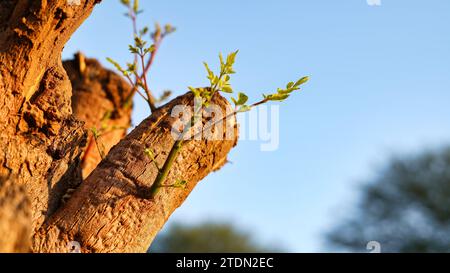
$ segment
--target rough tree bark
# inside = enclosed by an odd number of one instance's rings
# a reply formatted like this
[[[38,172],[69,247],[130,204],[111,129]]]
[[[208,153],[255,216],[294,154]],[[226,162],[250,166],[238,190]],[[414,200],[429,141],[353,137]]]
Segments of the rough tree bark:
[[[174,141],[169,131],[176,119],[170,116],[171,109],[177,104],[192,105],[192,97],[190,93],[177,98],[159,109],[122,140],[130,121],[131,108],[127,105],[129,88],[117,75],[104,69],[94,60],[86,60],[84,66],[80,61],[80,56],[74,61],[62,64],[61,51],[71,35],[90,14],[98,0],[81,0],[79,5],[69,5],[68,0],[1,0],[0,5],[0,121],[0,242],[8,242],[0,251],[68,252],[67,243],[74,240],[80,242],[83,252],[138,252],[145,251],[156,234],[160,230],[171,214],[184,200],[201,179],[224,164],[229,151],[236,143],[237,131],[233,139],[213,141],[189,141],[179,155],[166,182],[168,186],[179,178],[188,181],[187,189],[164,188],[156,198],[149,198],[148,192],[158,172],[154,164],[144,153],[145,148],[152,148],[157,154],[157,163],[162,165]],[[92,149],[92,139],[88,136],[87,128],[102,126],[106,112],[111,114],[106,126],[116,125],[118,129],[103,139],[107,156],[96,168],[100,158],[96,149]],[[213,101],[223,109],[230,107],[223,97],[216,96]],[[60,201],[69,188],[77,189],[66,204]],[[237,130],[235,119],[231,117],[223,126]],[[87,178],[83,181],[82,170]],[[94,103],[98,108],[92,109]]]
[[[97,60],[87,58],[81,53],[76,53],[74,60],[66,61],[63,64],[69,76],[73,88],[72,103],[73,114],[76,118],[84,122],[85,129],[90,130],[93,128],[104,131],[100,141],[102,143],[96,143],[92,133],[88,135],[88,140],[81,159],[81,163],[83,178],[85,178],[92,172],[102,159],[102,153],[107,154],[113,146],[117,144],[126,135],[131,123],[132,103],[132,87],[121,77],[114,72],[104,68]]]
[[[15,179],[10,177],[11,178],[0,178],[0,235],[0,252],[27,252],[31,246],[29,240],[31,233],[31,223],[29,203],[26,192],[26,189],[22,186],[15,183]]]

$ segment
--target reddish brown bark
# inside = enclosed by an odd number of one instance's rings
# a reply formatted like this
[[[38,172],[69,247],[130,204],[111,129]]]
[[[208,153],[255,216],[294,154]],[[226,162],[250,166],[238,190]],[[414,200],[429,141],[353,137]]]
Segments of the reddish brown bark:
[[[73,32],[87,18],[98,1],[94,0],[81,0],[79,5],[69,5],[66,0],[2,0],[0,4],[0,128],[0,226],[0,243],[5,245],[0,251],[27,251],[31,245],[34,252],[68,252],[67,244],[71,239],[81,242],[83,252],[128,252],[145,251],[154,237],[174,210],[179,206],[202,178],[226,162],[226,155],[236,142],[237,134],[231,140],[205,141],[189,141],[182,150],[165,183],[169,184],[178,179],[188,180],[187,189],[164,188],[154,200],[147,195],[157,173],[156,168],[143,151],[150,146],[158,154],[157,163],[161,165],[174,142],[169,130],[175,120],[170,114],[170,110],[177,104],[187,105],[192,103],[192,94],[187,94],[174,100],[157,111],[122,140],[129,124],[131,109],[127,105],[127,93],[130,87],[115,74],[102,68],[96,61],[87,59],[86,66],[80,65],[80,59],[65,64],[66,72],[61,61],[61,51]],[[95,168],[100,159],[90,148],[92,142],[88,135],[87,128],[101,126],[104,121],[105,112],[112,112],[106,127],[116,124],[124,127],[101,139],[106,145],[106,158]],[[62,198],[70,187],[76,189],[74,195],[64,205]],[[215,96],[214,101],[223,108],[230,107],[221,96]],[[225,124],[236,130],[234,117]],[[82,170],[86,176],[91,173],[83,183]]]
[[[84,126],[86,130],[90,131],[94,128],[102,134],[97,143],[94,138],[93,133],[89,132],[87,143],[81,159],[83,178],[86,178],[95,168],[102,159],[102,153],[107,154],[113,146],[126,136],[127,130],[130,126],[131,122],[132,104],[132,87],[121,77],[114,72],[104,68],[97,60],[87,58],[81,53],[76,53],[74,60],[64,61],[64,67],[68,74],[71,81],[73,90],[72,101],[72,105],[73,113],[77,119],[86,122]]]
[[[81,182],[78,165],[81,149],[85,142],[85,131],[82,123],[72,116],[71,103],[71,85],[61,62],[61,52],[69,37],[91,12],[96,2],[92,0],[82,0],[80,5],[68,5],[66,0],[6,0],[1,2],[0,15],[0,121],[0,175],[6,177],[15,176],[16,183],[26,187],[32,210],[32,224],[33,230],[39,227],[60,205],[60,198],[68,188],[74,187]]]
[[[30,249],[31,227],[31,214],[30,203],[27,197],[26,190],[25,188],[15,183],[15,179],[11,177],[4,177],[0,179],[0,236],[0,252],[28,252]]]
[[[234,137],[229,140],[206,141],[189,141],[183,148],[170,172],[165,185],[172,185],[178,178],[188,181],[186,189],[170,188],[163,188],[155,198],[150,198],[150,188],[158,173],[154,163],[143,151],[147,148],[153,149],[156,155],[157,165],[162,166],[174,142],[171,132],[172,126],[176,119],[170,115],[172,108],[177,105],[190,105],[193,100],[193,94],[189,93],[174,100],[160,109],[143,122],[115,147],[80,187],[64,208],[56,213],[42,228],[35,238],[34,251],[61,252],[67,251],[68,241],[79,241],[83,252],[141,252],[146,251],[152,240],[175,209],[181,205],[198,182],[213,170],[217,169],[225,163],[227,154],[236,143],[237,131],[234,117],[229,119],[222,130],[216,130],[217,134],[225,134],[226,130],[235,131]],[[214,103],[225,109],[230,106],[224,98],[216,95]],[[226,135],[219,135],[216,139],[224,139]]]

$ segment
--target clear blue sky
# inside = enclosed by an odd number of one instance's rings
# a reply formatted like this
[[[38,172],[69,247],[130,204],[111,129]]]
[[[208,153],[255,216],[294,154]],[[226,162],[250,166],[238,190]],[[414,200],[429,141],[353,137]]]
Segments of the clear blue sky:
[[[276,242],[290,251],[301,252],[324,251],[323,233],[348,212],[357,197],[359,184],[373,175],[393,153],[406,153],[450,143],[450,0],[381,0],[382,5],[378,7],[367,6],[366,0],[287,0],[273,1],[257,0],[197,1],[175,0],[160,1],[141,0],[144,12],[141,22],[153,25],[155,21],[174,24],[179,30],[165,41],[150,76],[152,89],[157,92],[168,88],[182,94],[188,85],[203,86],[206,82],[202,60],[216,65],[217,53],[240,49],[233,85],[240,90],[244,90],[254,99],[262,94],[302,75],[311,75],[311,80],[302,93],[296,94],[280,107],[281,122],[280,147],[276,152],[260,152],[260,142],[242,140],[230,155],[231,164],[201,182],[184,206],[176,212],[170,220],[188,223],[213,219],[228,220],[252,231],[263,242]],[[107,0],[97,7],[93,15],[74,36],[66,48],[64,57],[69,57],[78,50],[104,61],[106,57],[112,57],[123,63],[129,60],[127,46],[130,40],[130,27],[117,0]],[[137,124],[148,114],[145,104],[137,98],[133,122]]]

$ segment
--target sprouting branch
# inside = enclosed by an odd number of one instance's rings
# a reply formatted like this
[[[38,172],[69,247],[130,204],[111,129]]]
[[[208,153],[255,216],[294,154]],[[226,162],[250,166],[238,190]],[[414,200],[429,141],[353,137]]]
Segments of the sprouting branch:
[[[201,118],[201,112],[204,107],[208,107],[212,98],[216,92],[220,92],[233,93],[233,90],[229,82],[231,74],[235,73],[233,67],[238,51],[228,54],[226,62],[221,54],[219,55],[220,63],[220,73],[217,77],[206,62],[204,64],[208,74],[207,78],[210,80],[210,87],[206,88],[189,88],[194,95],[194,113],[189,123],[185,124],[183,131],[175,142],[163,166],[159,171],[150,191],[150,197],[153,198],[158,194],[160,188],[164,187],[164,183],[175,160],[178,154],[182,148],[185,142],[185,137],[187,133]],[[221,119],[214,122],[194,135],[191,139],[196,139],[197,136],[202,135],[205,130],[209,130],[216,125],[236,115],[237,113],[249,111],[258,106],[271,101],[283,101],[289,97],[293,91],[300,90],[300,86],[308,81],[309,77],[302,77],[296,82],[289,82],[284,89],[279,87],[276,93],[267,95],[263,95],[263,99],[250,105],[246,104],[248,100],[248,96],[243,93],[239,92],[237,98],[231,98],[235,105],[235,110]],[[198,105],[197,101],[201,101],[200,108]]]
[[[159,24],[155,24],[155,30],[149,35],[152,41],[151,45],[147,47],[147,42],[144,37],[149,34],[149,28],[147,27],[140,29],[138,25],[138,15],[143,12],[139,8],[139,0],[134,0],[132,4],[130,0],[121,0],[121,3],[127,7],[127,12],[125,15],[130,18],[132,24],[134,44],[129,46],[130,51],[134,57],[133,63],[127,63],[127,69],[122,68],[119,64],[110,58],[106,59],[111,63],[124,75],[133,87],[128,97],[127,101],[130,100],[137,92],[147,103],[152,113],[156,110],[156,103],[162,100],[160,99],[156,99],[149,87],[148,80],[148,73],[154,62],[155,58],[164,38],[175,31],[175,28],[168,24],[164,26],[163,30]],[[168,98],[167,93],[163,93],[162,99]],[[140,92],[140,88],[144,91],[144,93]],[[133,76],[134,80],[130,77]]]

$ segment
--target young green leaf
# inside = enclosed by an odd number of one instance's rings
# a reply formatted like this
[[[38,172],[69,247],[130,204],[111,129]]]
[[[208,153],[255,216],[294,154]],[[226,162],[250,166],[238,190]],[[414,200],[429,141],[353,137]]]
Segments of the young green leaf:
[[[231,98],[235,105],[238,106],[245,105],[245,104],[248,100],[248,96],[241,92],[238,93],[238,97],[237,99]]]
[[[153,44],[149,47],[144,49],[144,54],[152,53],[155,52],[156,48],[157,47]]]
[[[219,53],[220,67],[221,71],[223,71],[225,67],[225,64],[222,53]]]
[[[235,62],[236,57],[239,51],[238,49],[237,51],[230,53],[227,58],[227,64],[230,66],[232,66]]]
[[[137,72],[137,67],[136,63],[127,63],[127,67],[129,72],[133,74]]]
[[[176,31],[176,28],[169,24],[166,24],[164,27],[164,35],[167,35],[172,33]]]
[[[149,29],[147,26],[145,27],[141,30],[139,31],[141,32],[139,32],[141,36],[143,36],[147,34],[149,30]]]
[[[305,77],[303,77],[296,82],[295,85],[297,87],[298,87],[303,84],[309,81],[309,77],[307,76]]]
[[[252,108],[251,106],[246,105],[242,105],[238,110],[237,112],[239,113],[246,112],[250,111]]]
[[[108,57],[109,58],[106,58],[109,63],[110,63],[119,71],[124,75],[126,76],[130,74],[129,73],[121,67],[119,63],[118,63],[112,59]]]
[[[129,7],[130,3],[130,0],[121,0],[121,3],[126,6]]]
[[[136,13],[140,12],[139,11],[139,0],[134,0],[133,11]]]
[[[233,93],[233,90],[231,86],[230,85],[226,85],[222,87],[221,90],[222,91],[226,93]]]
[[[194,88],[190,86],[187,88],[193,93],[195,97],[200,97],[200,89]]]
[[[278,93],[280,94],[273,94],[266,96],[266,100],[267,99],[270,101],[283,101],[289,97],[289,94],[282,94]]]
[[[136,47],[132,45],[129,45],[129,51],[133,54],[139,54],[139,49]]]
[[[214,73],[210,68],[208,64],[209,63],[204,62],[203,65],[204,63],[205,69],[206,69],[208,74],[207,77],[210,81],[211,85],[213,85],[214,80],[215,82],[215,78],[216,78]]]
[[[134,41],[135,39],[135,47],[140,48],[138,49],[143,49],[147,43],[146,41],[145,41],[140,37],[136,35]]]

